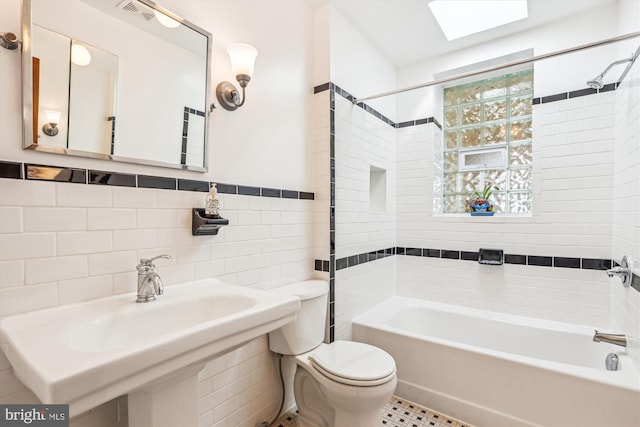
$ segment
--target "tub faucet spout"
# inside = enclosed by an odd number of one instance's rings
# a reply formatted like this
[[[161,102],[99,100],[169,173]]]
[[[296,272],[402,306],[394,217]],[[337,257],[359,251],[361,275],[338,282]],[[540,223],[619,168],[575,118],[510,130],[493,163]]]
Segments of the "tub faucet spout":
[[[597,330],[594,331],[593,342],[604,342],[617,345],[624,347],[627,347],[627,339],[626,335],[622,334],[613,334],[600,332]]]

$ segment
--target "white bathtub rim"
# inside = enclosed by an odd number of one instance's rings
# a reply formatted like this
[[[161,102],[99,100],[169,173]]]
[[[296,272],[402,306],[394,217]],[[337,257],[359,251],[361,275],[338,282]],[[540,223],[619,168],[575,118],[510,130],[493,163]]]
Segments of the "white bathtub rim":
[[[560,362],[551,361],[484,348],[433,337],[390,326],[385,322],[392,311],[389,304],[418,307],[427,307],[451,312],[464,315],[475,315],[495,320],[529,326],[533,325],[545,329],[568,331],[589,335],[593,329],[583,326],[494,312],[404,297],[394,296],[388,300],[372,308],[353,319],[352,324],[375,328],[390,333],[399,333],[409,337],[480,354],[503,359],[522,364],[531,365],[564,375],[571,375],[589,381],[602,383],[640,393],[640,377],[631,359],[625,350],[611,349],[618,355],[621,368],[617,371],[610,371],[578,366]],[[608,345],[601,343],[594,343],[594,345]],[[379,308],[384,306],[383,311]]]

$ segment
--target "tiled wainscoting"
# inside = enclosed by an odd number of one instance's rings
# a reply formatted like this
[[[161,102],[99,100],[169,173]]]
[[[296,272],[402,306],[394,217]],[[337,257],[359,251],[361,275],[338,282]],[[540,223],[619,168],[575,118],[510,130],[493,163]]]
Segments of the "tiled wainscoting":
[[[139,259],[169,253],[171,260],[157,260],[158,271],[166,286],[194,279],[217,277],[226,282],[263,289],[267,289],[314,277],[312,232],[314,201],[310,198],[292,198],[222,193],[222,214],[231,224],[221,228],[217,236],[191,236],[191,211],[193,207],[204,207],[206,192],[143,188],[1,178],[0,185],[0,316],[8,315],[134,291],[137,283],[135,268]],[[202,426],[253,425],[272,416],[279,404],[280,386],[266,336],[208,364],[200,376],[200,407]],[[7,359],[0,354],[0,403],[35,403],[35,397],[14,377]],[[117,405],[109,404],[78,420],[79,425],[103,426],[108,421],[116,418]]]

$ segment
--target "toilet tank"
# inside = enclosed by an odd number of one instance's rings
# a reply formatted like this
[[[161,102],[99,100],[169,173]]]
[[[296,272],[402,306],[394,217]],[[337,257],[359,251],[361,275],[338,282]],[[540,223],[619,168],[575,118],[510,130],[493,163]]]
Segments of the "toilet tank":
[[[328,284],[321,280],[308,280],[273,289],[271,292],[300,297],[301,307],[295,320],[274,331],[269,334],[269,344],[271,351],[286,355],[297,355],[311,350],[323,342],[325,331],[328,291]]]

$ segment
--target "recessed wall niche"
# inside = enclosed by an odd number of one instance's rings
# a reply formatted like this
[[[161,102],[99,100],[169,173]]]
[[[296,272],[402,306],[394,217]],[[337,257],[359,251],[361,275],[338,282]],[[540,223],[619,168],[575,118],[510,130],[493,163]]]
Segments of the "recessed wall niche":
[[[370,166],[369,193],[369,211],[375,213],[386,213],[387,197],[387,170],[373,166]]]

